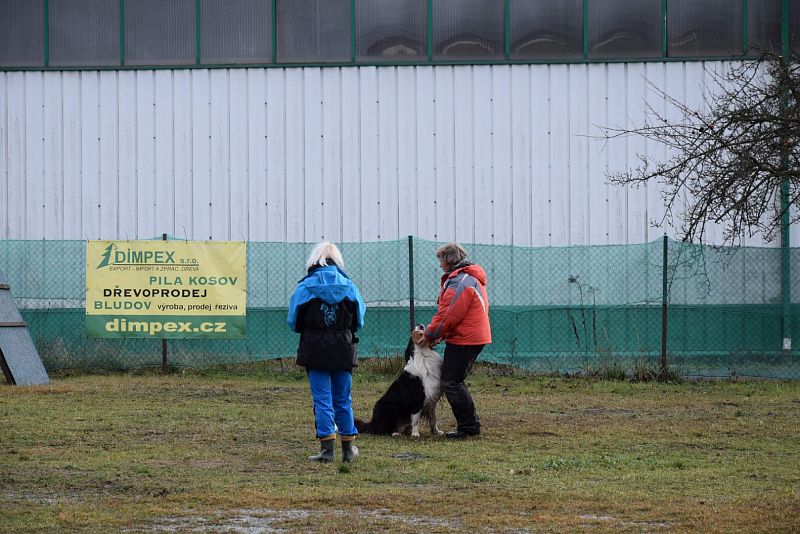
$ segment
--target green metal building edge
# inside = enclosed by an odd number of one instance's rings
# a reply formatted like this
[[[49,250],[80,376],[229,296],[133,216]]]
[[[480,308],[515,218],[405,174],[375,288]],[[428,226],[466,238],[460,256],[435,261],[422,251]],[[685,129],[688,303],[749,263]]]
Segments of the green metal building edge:
[[[510,0],[504,0],[504,59],[453,59],[439,60],[433,58],[433,0],[427,0],[427,55],[425,59],[408,61],[388,60],[359,60],[357,55],[356,0],[350,0],[350,61],[323,62],[282,63],[278,61],[277,44],[277,0],[271,0],[271,62],[202,63],[201,0],[195,0],[195,45],[196,55],[194,64],[138,65],[125,65],[125,0],[119,0],[120,48],[120,65],[107,66],[54,66],[50,64],[49,21],[49,0],[41,0],[44,6],[44,52],[43,65],[31,66],[0,66],[0,72],[30,71],[133,70],[167,70],[201,68],[206,69],[324,67],[355,67],[489,65],[549,65],[572,64],[680,62],[754,60],[757,56],[745,53],[749,48],[748,25],[748,0],[742,0],[742,55],[708,56],[669,56],[667,37],[667,18],[668,0],[662,0],[661,57],[639,57],[591,58],[589,49],[588,8],[590,0],[583,0],[583,44],[582,57],[569,58],[515,59],[511,57],[510,29],[511,23]],[[782,54],[789,54],[789,0],[781,0],[781,32]]]

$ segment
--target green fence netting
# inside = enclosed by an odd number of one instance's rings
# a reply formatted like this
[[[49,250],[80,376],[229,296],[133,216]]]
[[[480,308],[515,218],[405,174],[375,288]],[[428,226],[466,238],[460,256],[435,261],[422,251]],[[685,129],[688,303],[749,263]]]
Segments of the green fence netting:
[[[722,248],[667,241],[659,240],[638,245],[554,247],[540,248],[475,244],[466,246],[470,259],[487,270],[493,343],[483,351],[480,360],[545,373],[591,374],[617,370],[631,374],[661,369],[663,355],[671,371],[686,376],[722,377],[739,376],[790,378],[800,377],[800,308],[800,283],[800,249],[792,249],[790,295],[781,295],[781,249],[748,247]],[[162,365],[162,341],[154,339],[91,339],[84,336],[85,241],[27,241],[0,240],[0,265],[48,369],[99,368],[122,369]],[[411,303],[415,322],[428,322],[434,313],[441,272],[434,252],[441,243],[412,238],[395,241],[340,244],[348,273],[360,288],[368,307],[359,350],[361,357],[385,357],[400,354],[405,347],[412,322]],[[304,264],[313,244],[293,243],[247,242],[247,336],[240,340],[169,340],[168,357],[169,365],[199,367],[294,357],[298,336],[286,327],[286,305],[297,280],[304,276]],[[790,350],[783,350],[784,328],[794,342]],[[666,331],[661,320],[666,299]]]

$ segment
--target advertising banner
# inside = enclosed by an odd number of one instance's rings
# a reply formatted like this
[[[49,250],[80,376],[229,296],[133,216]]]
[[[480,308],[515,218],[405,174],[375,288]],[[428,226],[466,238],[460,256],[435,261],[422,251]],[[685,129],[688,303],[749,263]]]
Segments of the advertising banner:
[[[242,242],[154,241],[88,241],[86,248],[86,333],[88,337],[107,338],[135,337],[154,338],[201,338],[205,339],[242,338],[245,334],[246,296],[246,243]]]

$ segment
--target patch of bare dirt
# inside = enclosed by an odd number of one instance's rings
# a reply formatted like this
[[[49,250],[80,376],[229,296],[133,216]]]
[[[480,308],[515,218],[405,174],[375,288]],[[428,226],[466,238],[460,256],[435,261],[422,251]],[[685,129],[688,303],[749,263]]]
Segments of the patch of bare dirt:
[[[324,530],[326,518],[334,517],[341,518],[352,516],[354,512],[321,510],[291,509],[286,510],[266,509],[237,510],[230,514],[216,514],[208,517],[200,516],[166,517],[148,525],[127,529],[126,532],[226,532],[248,534],[266,534],[290,532],[296,532],[299,523],[307,527],[309,523],[319,525],[320,529]],[[386,510],[358,511],[358,518],[369,518],[370,524],[390,530],[401,526],[422,532],[429,531],[458,531],[463,529],[462,521],[436,518],[394,514]]]

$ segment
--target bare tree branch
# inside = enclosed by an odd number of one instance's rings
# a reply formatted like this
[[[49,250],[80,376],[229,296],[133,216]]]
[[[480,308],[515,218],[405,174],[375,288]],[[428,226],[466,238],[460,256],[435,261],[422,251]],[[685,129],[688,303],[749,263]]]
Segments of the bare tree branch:
[[[724,72],[707,71],[710,80],[703,90],[708,102],[706,108],[694,109],[648,81],[649,88],[657,94],[677,119],[671,119],[648,102],[644,123],[631,128],[602,128],[605,141],[634,135],[667,147],[669,156],[664,160],[645,154],[637,154],[640,163],[634,168],[608,175],[610,183],[637,186],[653,182],[660,183],[665,215],[658,224],[669,223],[679,228],[685,241],[704,242],[708,222],[722,224],[724,243],[738,244],[743,237],[761,233],[768,240],[774,239],[780,232],[782,213],[778,203],[780,186],[785,179],[790,185],[790,206],[797,206],[800,196],[800,69],[796,60],[765,52],[758,60],[745,61]],[[800,210],[794,210],[791,223],[800,220]]]

